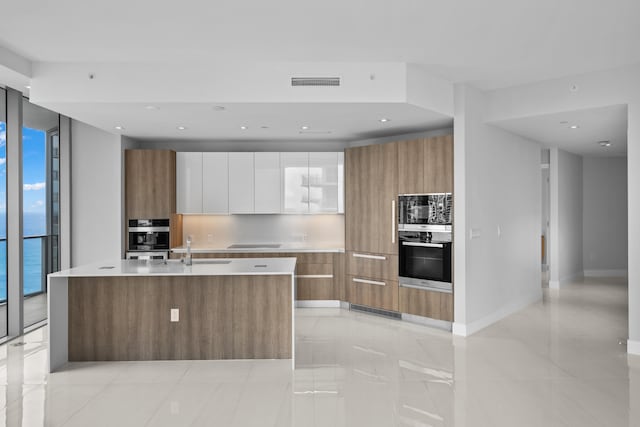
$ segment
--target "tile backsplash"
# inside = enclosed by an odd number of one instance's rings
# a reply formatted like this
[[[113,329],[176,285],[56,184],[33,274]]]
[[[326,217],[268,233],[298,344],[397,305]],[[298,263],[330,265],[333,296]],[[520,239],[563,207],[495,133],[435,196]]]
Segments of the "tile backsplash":
[[[183,242],[187,241],[186,236],[191,235],[193,247],[210,247],[223,248],[235,243],[299,243],[314,247],[344,247],[344,215],[286,215],[275,214],[271,215],[187,215],[183,216]]]

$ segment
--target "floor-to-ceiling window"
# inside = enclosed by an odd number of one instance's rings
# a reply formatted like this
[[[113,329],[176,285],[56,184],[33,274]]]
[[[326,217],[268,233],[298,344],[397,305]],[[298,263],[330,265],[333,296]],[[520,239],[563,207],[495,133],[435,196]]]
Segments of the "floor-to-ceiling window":
[[[58,152],[58,137],[59,115],[43,108],[33,105],[26,98],[23,102],[23,144],[22,148],[23,160],[23,276],[24,298],[24,326],[27,327],[42,321],[47,317],[46,274],[59,268],[57,236],[58,232],[57,221],[59,209],[54,207],[58,200],[57,193],[58,183],[57,162],[52,161]]]
[[[0,89],[0,337],[5,337],[7,334],[7,270],[7,244],[6,223],[7,219],[6,214],[6,190],[7,186],[6,175],[6,93],[4,89]]]

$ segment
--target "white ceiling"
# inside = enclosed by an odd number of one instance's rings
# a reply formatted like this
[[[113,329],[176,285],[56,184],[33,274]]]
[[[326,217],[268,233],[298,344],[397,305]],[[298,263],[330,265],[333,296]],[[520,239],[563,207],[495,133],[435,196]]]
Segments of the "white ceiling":
[[[569,152],[586,156],[625,156],[627,151],[627,105],[614,105],[605,107],[550,114],[524,118],[512,119],[493,123],[496,125],[519,135],[541,142],[548,147],[557,147]],[[611,141],[611,146],[606,148],[599,145],[599,141]],[[573,125],[580,126],[576,129],[571,129]]]
[[[184,69],[232,69],[234,64],[267,62],[280,63],[416,63],[422,70],[450,82],[464,82],[486,90],[627,65],[640,62],[639,0],[614,0],[607,2],[592,0],[484,0],[435,1],[399,0],[328,0],[312,3],[295,0],[249,1],[227,0],[189,0],[181,2],[162,0],[114,0],[98,2],[67,0],[60,2],[35,0],[3,2],[0,45],[33,62],[34,92],[39,86],[38,65],[52,62],[74,64],[106,64],[121,68],[121,76],[131,79],[124,64],[147,64],[151,70]],[[344,104],[318,102],[277,104],[252,102],[230,105],[224,116],[210,112],[207,105],[169,100],[156,111],[140,110],[145,105],[124,103],[128,89],[114,85],[112,91],[124,101],[109,103],[97,96],[92,102],[84,102],[80,88],[69,96],[80,98],[67,104],[41,103],[111,132],[117,123],[125,126],[124,134],[141,138],[277,139],[281,138],[346,139],[364,138],[450,126],[452,120],[403,99],[382,104],[376,101]],[[564,141],[575,137],[542,132],[530,124],[506,123],[521,132]],[[331,134],[300,135],[298,127],[307,124],[314,130],[332,130]],[[582,130],[584,143],[599,136]],[[178,76],[166,86],[180,87],[184,82]],[[236,128],[245,121],[251,129],[239,134]],[[383,126],[376,119],[392,115],[392,121]],[[184,124],[189,130],[175,134],[177,124]],[[271,128],[257,130],[256,125]],[[210,99],[212,105],[221,100]]]
[[[406,103],[327,103],[221,104],[223,111],[215,110],[216,105],[200,103],[152,104],[158,109],[148,109],[149,104],[129,103],[123,104],[99,103],[95,104],[73,104],[68,107],[82,116],[84,120],[104,129],[136,138],[152,140],[207,139],[242,140],[342,140],[361,139],[452,127],[453,119]],[[380,118],[390,118],[389,122],[381,123]],[[119,131],[113,126],[123,126],[124,130]],[[186,126],[186,130],[178,130],[177,126]],[[247,126],[245,131],[240,126]],[[304,125],[310,129],[303,130]]]
[[[91,62],[175,62],[187,65],[193,61],[215,63],[240,60],[267,61],[382,61],[416,63],[435,74],[454,82],[470,82],[482,89],[502,87],[640,62],[640,27],[637,23],[640,7],[638,0],[538,0],[522,1],[500,0],[421,1],[411,0],[327,0],[311,3],[294,0],[251,1],[223,0],[214,1],[116,0],[97,2],[82,0],[51,1],[36,0],[3,2],[0,44],[34,61]]]

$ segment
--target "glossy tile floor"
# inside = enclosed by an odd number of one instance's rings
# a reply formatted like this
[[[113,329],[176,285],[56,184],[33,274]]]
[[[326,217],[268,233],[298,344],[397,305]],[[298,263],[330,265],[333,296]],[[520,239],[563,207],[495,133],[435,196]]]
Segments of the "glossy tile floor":
[[[298,360],[296,372],[292,372],[288,361],[217,361],[86,363],[71,364],[65,372],[46,375],[47,348],[44,328],[25,336],[25,346],[0,346],[0,416],[8,426],[289,426],[357,426],[640,426],[640,357],[628,356],[618,339],[626,336],[627,300],[626,284],[621,281],[588,280],[558,292],[546,289],[544,300],[467,339],[452,338],[450,334],[407,323],[336,309],[299,309],[296,315]]]

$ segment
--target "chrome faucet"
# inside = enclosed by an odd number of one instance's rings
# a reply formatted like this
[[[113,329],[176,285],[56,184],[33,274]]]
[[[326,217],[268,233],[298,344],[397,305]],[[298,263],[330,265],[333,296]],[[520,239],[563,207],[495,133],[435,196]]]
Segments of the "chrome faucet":
[[[186,256],[184,260],[185,265],[189,265],[188,266],[192,265],[191,245],[192,238],[189,234],[189,236],[187,236],[186,245]]]

